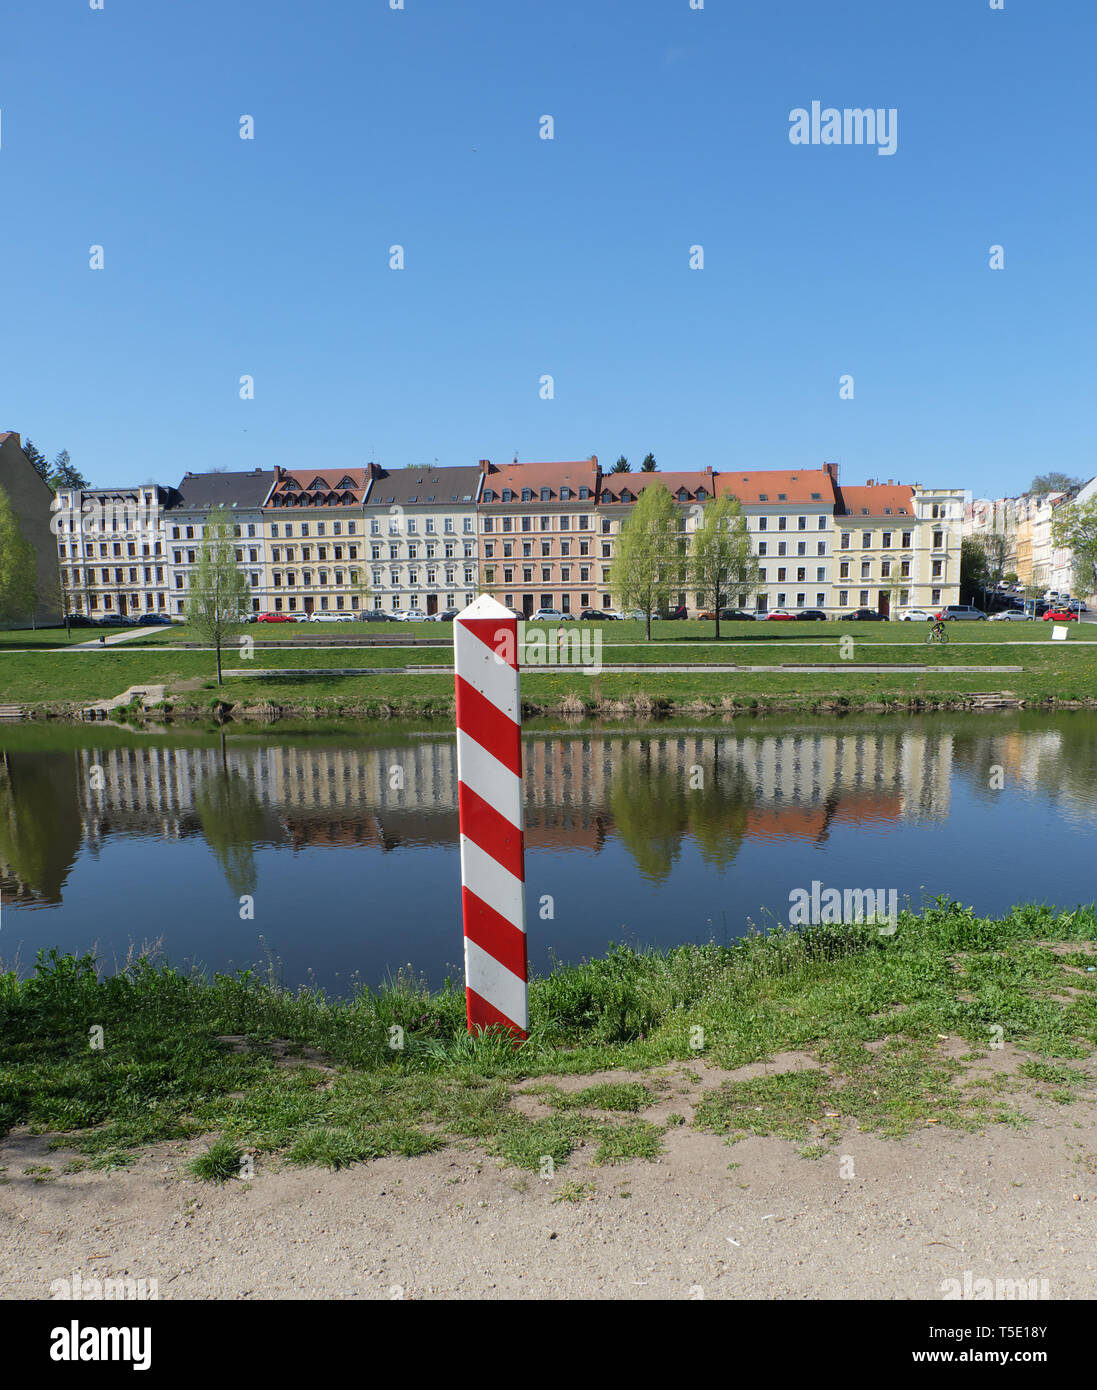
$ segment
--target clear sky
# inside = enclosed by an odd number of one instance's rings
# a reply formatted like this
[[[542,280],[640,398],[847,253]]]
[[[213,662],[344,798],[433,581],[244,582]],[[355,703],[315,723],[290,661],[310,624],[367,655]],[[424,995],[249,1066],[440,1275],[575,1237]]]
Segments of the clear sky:
[[[0,17],[0,304],[0,427],[27,434],[51,457],[64,446],[95,485],[178,480],[184,470],[289,465],[533,460],[655,454],[662,468],[794,468],[838,460],[846,483],[877,476],[1010,494],[1047,469],[1095,473],[1095,0],[892,0],[642,0],[403,0],[173,0],[8,0]],[[825,106],[897,109],[897,149],[790,144],[790,111]],[[391,245],[404,246],[406,269],[389,269]],[[239,139],[241,115],[254,117],[254,141]],[[1004,270],[989,269],[991,246],[1004,247]],[[700,244],[705,269],[689,269],[689,247]],[[254,400],[239,399],[242,375],[254,377]],[[539,138],[541,116],[553,116],[555,139]],[[91,246],[103,246],[104,269],[89,269]],[[555,399],[539,396],[544,374],[554,377]],[[853,376],[853,400],[839,399],[843,375]]]

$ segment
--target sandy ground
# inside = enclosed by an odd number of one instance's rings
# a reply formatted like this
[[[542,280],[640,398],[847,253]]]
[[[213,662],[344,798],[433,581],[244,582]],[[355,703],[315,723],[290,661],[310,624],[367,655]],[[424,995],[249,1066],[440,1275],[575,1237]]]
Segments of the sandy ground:
[[[337,1172],[260,1167],[254,1180],[217,1187],[187,1178],[182,1163],[203,1144],[160,1146],[128,1171],[68,1174],[40,1183],[23,1168],[48,1162],[59,1169],[70,1155],[47,1151],[42,1139],[15,1131],[0,1148],[1,1297],[47,1299],[54,1279],[156,1278],[160,1298],[828,1298],[942,1298],[949,1279],[1045,1279],[1052,1300],[1097,1296],[1097,1115],[1091,1102],[1047,1106],[1020,1098],[1034,1122],[1022,1129],[998,1125],[975,1135],[929,1126],[899,1142],[848,1132],[830,1156],[812,1161],[783,1140],[749,1139],[733,1145],[682,1126],[669,1130],[661,1160],[595,1168],[583,1149],[551,1179],[502,1167],[471,1148],[457,1146],[421,1158],[383,1160]],[[687,1115],[704,1089],[725,1077],[695,1064],[679,1071],[668,1094],[645,1114],[658,1122],[674,1111]],[[577,1202],[552,1200],[564,1182],[589,1183],[594,1191]],[[809,1060],[792,1054],[768,1064],[771,1070],[805,1065]],[[601,1078],[582,1077],[560,1083],[586,1086]]]

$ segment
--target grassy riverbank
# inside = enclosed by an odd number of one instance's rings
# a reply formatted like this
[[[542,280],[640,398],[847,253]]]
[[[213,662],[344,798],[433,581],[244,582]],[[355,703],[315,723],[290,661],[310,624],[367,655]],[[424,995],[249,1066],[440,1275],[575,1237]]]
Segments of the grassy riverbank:
[[[1095,1098],[1097,917],[1092,906],[1065,913],[1025,905],[1002,919],[983,919],[941,900],[919,914],[902,913],[893,937],[861,925],[769,933],[726,947],[683,947],[665,952],[614,951],[605,959],[560,968],[531,984],[532,1037],[520,1049],[497,1037],[470,1039],[465,1032],[463,991],[454,985],[433,993],[408,976],[343,1002],[279,989],[250,975],[199,979],[145,962],[101,980],[91,959],[46,957],[29,980],[0,975],[0,1132],[27,1124],[72,1155],[69,1167],[124,1167],[143,1146],[165,1141],[203,1141],[195,1171],[208,1178],[234,1177],[245,1150],[257,1163],[342,1165],[388,1154],[415,1155],[450,1144],[468,1144],[517,1168],[543,1170],[546,1155],[558,1166],[579,1146],[593,1146],[598,1163],[659,1155],[665,1130],[686,1120],[667,1108],[698,1061],[718,1073],[693,1115],[694,1126],[728,1136],[769,1133],[796,1142],[805,1158],[825,1154],[844,1127],[896,1137],[934,1123],[962,1129],[1025,1124],[1026,1095],[1064,1104]],[[724,1073],[793,1049],[810,1060],[802,1069],[722,1079]],[[584,1087],[574,1079],[609,1071],[621,1076]],[[92,1027],[102,1028],[102,1049],[88,1045]]]
[[[604,646],[603,662],[642,667],[633,672],[604,670],[599,675],[526,667],[522,680],[523,698],[529,714],[661,715],[900,708],[964,708],[974,693],[995,693],[1037,707],[1097,703],[1097,643],[1072,631],[1069,641],[1055,644],[1039,627],[1026,626],[1007,639],[980,627],[956,633],[948,647],[926,647],[914,625],[894,625],[895,632],[854,633],[853,653],[843,659],[835,625],[812,625],[808,636],[721,642],[662,639],[650,645]],[[101,650],[4,650],[0,657],[0,703],[20,704],[38,716],[78,717],[83,706],[144,685],[166,686],[165,715],[176,720],[207,719],[214,708],[235,718],[262,717],[451,717],[453,693],[449,648],[257,648],[247,661],[235,649],[226,654],[225,667],[236,672],[219,688],[213,680],[213,653],[168,646],[141,648],[127,645]],[[439,666],[438,673],[408,671],[409,666]],[[706,670],[713,664],[733,665],[735,670]]]

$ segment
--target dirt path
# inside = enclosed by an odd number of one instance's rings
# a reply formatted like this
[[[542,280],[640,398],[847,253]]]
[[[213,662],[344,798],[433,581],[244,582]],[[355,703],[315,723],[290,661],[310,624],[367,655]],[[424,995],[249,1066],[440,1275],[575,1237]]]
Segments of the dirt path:
[[[1025,1106],[1034,1119],[1023,1130],[998,1124],[977,1135],[928,1127],[898,1143],[848,1131],[829,1157],[805,1160],[790,1142],[752,1138],[729,1147],[720,1138],[681,1127],[669,1130],[661,1160],[595,1168],[583,1149],[550,1180],[504,1167],[469,1148],[455,1147],[414,1159],[388,1159],[339,1171],[261,1167],[254,1181],[214,1186],[186,1178],[181,1165],[201,1144],[161,1146],[124,1172],[65,1174],[39,1182],[23,1169],[48,1163],[60,1170],[68,1155],[48,1152],[42,1139],[17,1131],[0,1148],[1,1296],[45,1299],[56,1279],[123,1277],[157,1279],[160,1298],[471,1298],[942,1298],[949,1279],[1044,1280],[1051,1299],[1092,1298],[1097,1292],[1097,1115],[1082,1101],[1068,1106]],[[578,1201],[553,1200],[565,1183],[590,1185]],[[649,1119],[683,1106],[680,1098],[660,1102]]]

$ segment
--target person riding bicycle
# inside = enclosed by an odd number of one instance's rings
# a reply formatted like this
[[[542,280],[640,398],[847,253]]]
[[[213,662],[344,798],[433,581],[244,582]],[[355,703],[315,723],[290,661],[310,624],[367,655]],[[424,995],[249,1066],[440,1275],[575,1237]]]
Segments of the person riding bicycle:
[[[927,639],[929,641],[947,641],[947,631],[945,622],[939,615],[931,629]]]

